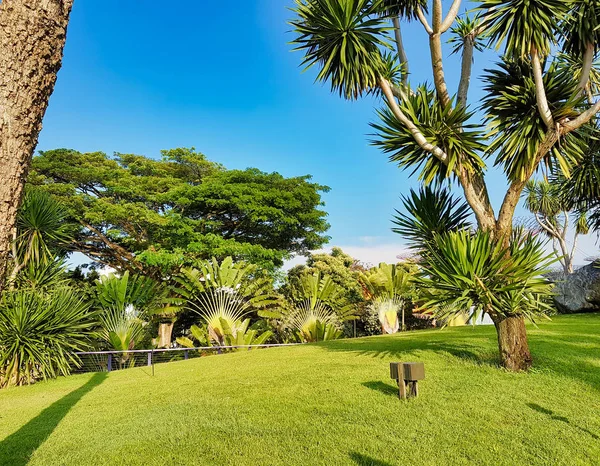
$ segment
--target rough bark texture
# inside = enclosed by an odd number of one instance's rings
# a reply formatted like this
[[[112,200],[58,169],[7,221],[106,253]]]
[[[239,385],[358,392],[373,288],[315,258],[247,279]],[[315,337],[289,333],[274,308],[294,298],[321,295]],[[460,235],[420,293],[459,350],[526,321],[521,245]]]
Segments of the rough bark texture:
[[[174,325],[174,320],[169,322],[163,322],[159,323],[158,330],[158,342],[157,346],[160,348],[166,348],[170,347],[171,343],[172,333]]]
[[[495,316],[493,320],[497,331],[500,356],[502,365],[507,369],[513,371],[524,371],[529,369],[533,363],[528,344],[524,318],[521,316],[512,316],[508,317],[502,316]]]
[[[43,119],[61,64],[68,22],[73,0],[3,0],[0,4],[0,291],[3,287],[16,217],[32,156],[36,146]]]

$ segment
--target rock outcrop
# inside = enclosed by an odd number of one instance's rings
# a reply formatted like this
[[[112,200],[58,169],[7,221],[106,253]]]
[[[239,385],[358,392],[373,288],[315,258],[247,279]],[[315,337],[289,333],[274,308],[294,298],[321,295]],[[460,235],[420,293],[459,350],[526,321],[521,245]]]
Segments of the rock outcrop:
[[[559,312],[564,313],[591,312],[600,310],[600,262],[596,262],[577,269],[574,273],[566,275],[562,272],[549,273],[547,277],[555,283],[555,303]]]

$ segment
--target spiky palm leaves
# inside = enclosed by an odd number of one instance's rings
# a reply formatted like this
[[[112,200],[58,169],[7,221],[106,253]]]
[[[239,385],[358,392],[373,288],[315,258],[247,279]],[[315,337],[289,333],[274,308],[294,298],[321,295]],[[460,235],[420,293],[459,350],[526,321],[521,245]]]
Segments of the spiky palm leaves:
[[[262,309],[273,302],[270,290],[270,280],[266,277],[259,273],[255,265],[240,262],[234,263],[232,257],[227,257],[220,263],[214,258],[210,261],[202,263],[199,268],[187,268],[182,270],[180,275],[175,278],[179,286],[177,290],[181,296],[186,299],[188,308],[198,313],[207,324],[210,340],[220,345],[225,345],[229,334],[234,339],[245,331],[243,318],[252,312]]]
[[[505,54],[511,58],[520,59],[528,56],[533,48],[543,57],[549,54],[551,45],[556,42],[556,31],[557,19],[562,19],[569,7],[569,1],[559,0],[487,0],[480,5],[479,9],[486,12],[484,18],[484,23],[490,43],[500,47],[501,44],[505,43]]]
[[[486,166],[481,157],[484,150],[483,133],[477,126],[467,123],[473,114],[462,107],[454,109],[451,103],[444,106],[436,99],[434,91],[422,86],[400,103],[400,108],[418,127],[429,143],[441,148],[447,155],[447,161],[443,162],[422,149],[414,140],[414,134],[404,125],[387,106],[378,112],[381,122],[370,125],[377,131],[373,143],[389,155],[389,160],[398,164],[400,168],[412,170],[412,174],[419,172],[419,179],[428,184],[434,181],[440,182],[446,180],[458,166],[467,167],[474,171],[480,171]]]
[[[339,338],[342,334],[341,325],[344,321],[357,319],[355,306],[348,304],[341,304],[340,300],[343,290],[328,276],[323,276],[319,271],[312,274],[304,273],[300,279],[300,286],[292,291],[291,306],[270,316],[281,318],[287,327],[297,334],[300,340],[307,342],[319,341]]]
[[[469,216],[469,208],[467,204],[454,197],[447,188],[422,187],[418,192],[411,190],[409,195],[401,197],[405,213],[397,210],[393,222],[396,226],[391,230],[407,239],[410,246],[422,255],[426,255],[428,246],[434,242],[435,236],[451,231],[464,229],[470,227]]]
[[[320,67],[317,77],[317,81],[329,81],[333,90],[348,99],[355,99],[377,87],[383,63],[379,47],[391,48],[385,36],[389,27],[385,26],[385,20],[379,16],[381,5],[379,1],[365,0],[296,0],[295,12],[297,16],[291,23],[298,35],[294,42],[297,50],[304,51],[305,55],[302,64],[309,68],[315,65]]]
[[[13,244],[13,268],[8,280],[9,288],[32,285],[40,286],[44,283],[52,283],[57,284],[64,267],[61,259],[64,255],[74,232],[74,226],[67,222],[67,213],[64,207],[47,193],[34,189],[28,189],[26,193],[18,213],[16,235]]]
[[[118,351],[126,351],[134,349],[144,336],[145,319],[164,304],[165,289],[161,285],[148,277],[140,276],[130,276],[129,272],[125,272],[121,277],[113,274],[102,277],[96,282],[96,291],[97,299],[102,310],[100,314],[101,328],[100,335],[109,348]],[[123,356],[123,362],[127,360],[127,356]]]
[[[94,314],[89,311],[89,306],[73,289],[66,287],[55,288],[51,293],[24,289],[4,293],[0,302],[0,388],[7,385],[19,385],[70,373],[71,367],[76,366],[81,362],[72,352],[85,350],[89,347],[91,333],[96,322]]]
[[[504,247],[501,242],[495,241],[488,232],[455,231],[435,237],[434,246],[428,255],[428,260],[422,265],[423,273],[419,280],[421,288],[421,297],[424,301],[423,307],[434,311],[437,317],[448,320],[469,310],[474,323],[484,313],[490,314],[493,319],[514,316],[524,316],[532,320],[542,312],[550,308],[545,299],[551,294],[552,284],[542,276],[548,272],[553,261],[545,251],[542,243],[531,235],[514,235],[509,247]]]
[[[495,165],[501,165],[510,180],[527,180],[531,175],[536,162],[536,154],[545,136],[546,128],[536,104],[536,88],[530,64],[520,60],[505,60],[492,70],[487,70],[484,78],[486,95],[482,102],[482,107],[486,114],[486,119],[489,125],[492,141],[487,150],[488,155],[496,154]],[[581,103],[581,98],[577,96],[576,83],[569,72],[552,62],[543,76],[547,99],[554,119],[567,121],[577,115],[577,106]],[[568,174],[572,166],[576,165],[583,156],[581,137],[571,132],[561,139],[561,144],[553,147],[551,152],[545,158],[546,164],[553,170],[556,161],[561,169]]]

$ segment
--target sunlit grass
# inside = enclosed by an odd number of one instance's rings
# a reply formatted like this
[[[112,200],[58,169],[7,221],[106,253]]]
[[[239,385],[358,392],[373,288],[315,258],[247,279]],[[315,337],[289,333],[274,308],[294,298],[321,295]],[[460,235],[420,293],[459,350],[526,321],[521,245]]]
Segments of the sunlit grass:
[[[536,367],[528,374],[511,374],[497,367],[495,333],[492,327],[445,329],[237,353],[157,365],[154,377],[148,367],[103,374],[74,376],[33,386],[0,391],[0,464],[64,465],[141,464],[147,465],[188,464],[208,465],[389,464],[488,464],[501,465],[598,464],[600,447],[600,314],[558,317],[528,330]],[[421,397],[401,402],[389,377],[389,361],[424,361],[427,379],[420,384]]]

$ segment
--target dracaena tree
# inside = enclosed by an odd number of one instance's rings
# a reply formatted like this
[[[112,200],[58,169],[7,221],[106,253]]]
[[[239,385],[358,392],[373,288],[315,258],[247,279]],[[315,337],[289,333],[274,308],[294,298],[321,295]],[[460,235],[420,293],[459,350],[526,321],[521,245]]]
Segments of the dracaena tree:
[[[504,255],[512,253],[509,245],[515,209],[527,183],[543,166],[562,171],[566,177],[585,155],[583,135],[593,123],[600,109],[600,101],[597,97],[595,59],[600,43],[600,0],[493,0],[477,2],[471,13],[459,16],[462,0],[455,0],[444,9],[441,0],[296,0],[292,25],[296,33],[294,44],[304,54],[303,65],[318,69],[317,80],[330,83],[332,90],[347,99],[356,99],[366,94],[373,94],[382,100],[375,142],[401,168],[417,173],[423,184],[455,183],[460,187],[479,230],[486,233],[483,240],[501,244]],[[493,300],[486,310],[496,325],[503,365],[512,370],[527,369],[531,362],[523,313],[516,307],[493,306]],[[407,55],[403,47],[401,25],[410,21],[420,22],[428,39],[423,45],[430,49],[432,85],[411,83]],[[475,104],[469,104],[469,90],[477,51],[485,47],[498,51],[498,64],[481,75],[485,97]],[[506,175],[508,187],[498,211],[491,203],[486,178],[488,164],[500,166]],[[452,51],[462,55],[456,92],[448,88],[443,49],[447,40],[451,42]]]

